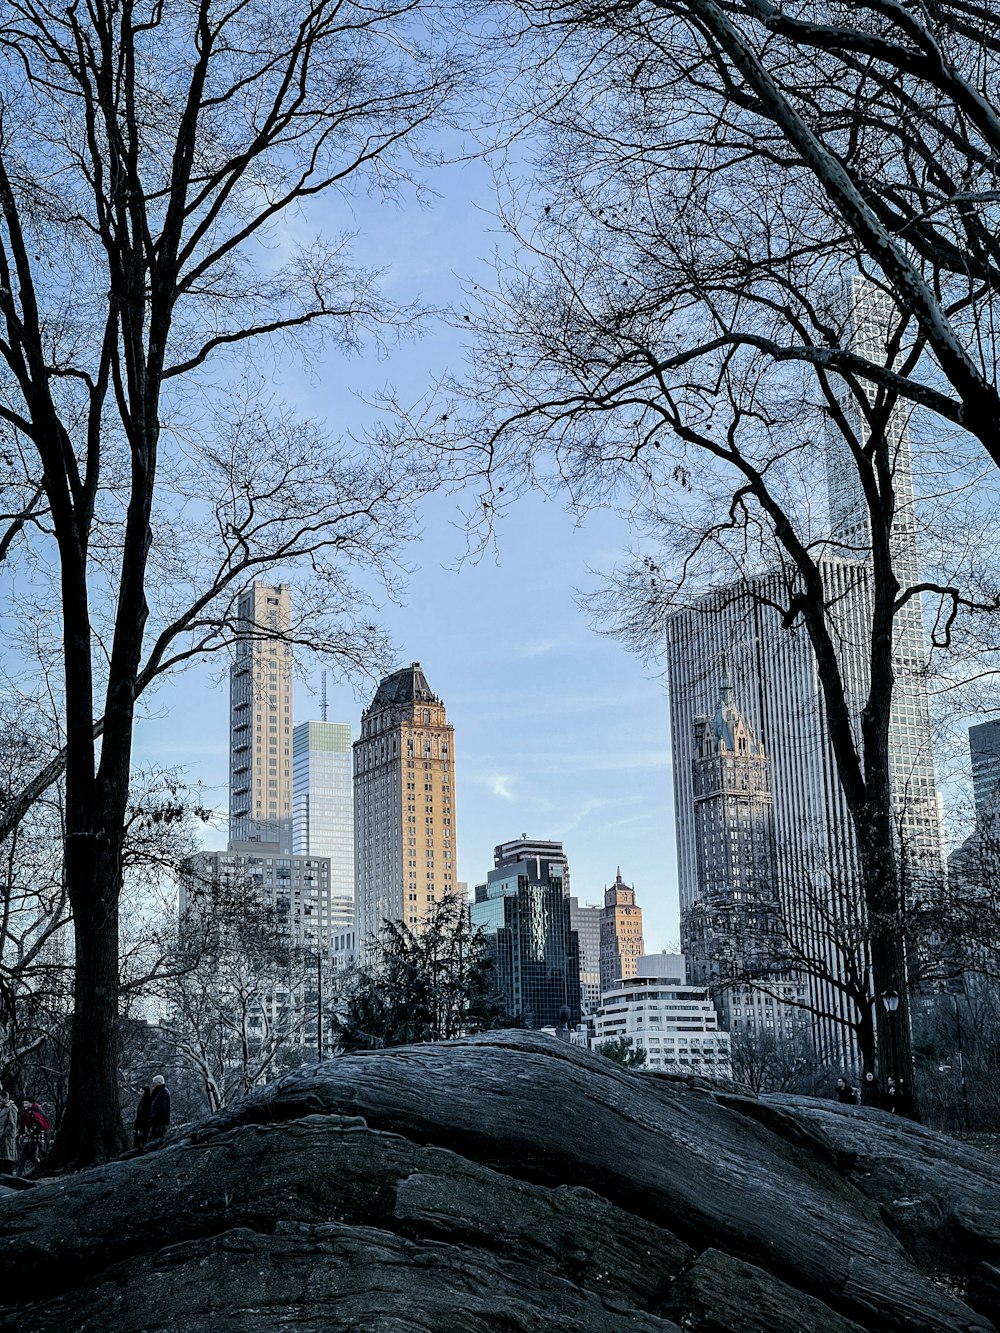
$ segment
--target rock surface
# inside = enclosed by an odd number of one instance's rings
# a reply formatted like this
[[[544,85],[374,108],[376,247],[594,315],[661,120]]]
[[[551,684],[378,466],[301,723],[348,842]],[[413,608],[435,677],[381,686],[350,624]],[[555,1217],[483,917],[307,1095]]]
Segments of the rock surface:
[[[796,1098],[755,1100],[630,1071],[537,1034],[521,1032],[353,1055],[298,1071],[155,1152],[0,1197],[0,1330],[118,1333],[273,1328],[302,1333],[324,1330],[453,1331],[662,1330],[671,1333],[855,1333],[858,1329],[991,1333],[993,1275],[1000,1269],[1000,1163],[978,1151],[878,1113]]]

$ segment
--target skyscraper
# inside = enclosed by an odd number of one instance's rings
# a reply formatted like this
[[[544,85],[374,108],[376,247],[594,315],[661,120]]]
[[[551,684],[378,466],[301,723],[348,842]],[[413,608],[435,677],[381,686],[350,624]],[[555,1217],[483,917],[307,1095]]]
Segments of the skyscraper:
[[[600,972],[602,993],[623,978],[633,976],[638,959],[644,952],[641,908],[636,905],[634,887],[624,884],[619,866],[614,884],[605,889],[601,923],[600,952]]]
[[[699,901],[698,852],[691,749],[696,715],[713,708],[719,660],[728,653],[735,689],[749,725],[770,758],[777,887],[782,906],[833,976],[842,965],[822,920],[862,924],[856,841],[830,743],[822,691],[809,637],[800,619],[786,626],[781,609],[803,591],[792,568],[780,568],[706,594],[668,619],[667,644],[682,926]],[[943,867],[943,845],[933,760],[922,613],[918,597],[911,597],[894,623],[894,688],[889,740],[892,797],[909,884],[918,888],[922,874],[935,880]],[[830,429],[826,441],[830,555],[817,562],[851,719],[860,745],[860,716],[868,693],[869,645],[873,600],[870,519],[857,469],[842,433]],[[907,417],[899,409],[889,422],[886,440],[895,500],[891,545],[892,565],[903,586],[918,581],[919,569]],[[844,298],[845,344],[874,356],[883,355],[893,312],[891,297],[859,277],[848,284]],[[848,1004],[835,984],[812,976],[807,983],[815,1043],[832,1057],[853,1059],[853,1042],[839,1018],[850,1017]],[[845,384],[837,391],[840,406],[857,440],[867,441],[867,421]]]
[[[347,929],[354,925],[354,827],[351,738],[350,724],[321,721],[307,721],[294,726],[292,735],[293,813],[293,853],[298,856],[323,856],[330,860],[330,907],[334,930]]]
[[[292,648],[279,640],[291,624],[291,598],[289,585],[253,584],[238,600],[238,627],[234,660],[230,675],[230,807],[229,836],[231,842],[265,841],[277,843],[284,854],[291,852],[292,777],[291,770],[292,689]]]
[[[498,866],[488,873],[486,884],[477,885],[470,911],[472,926],[482,928],[494,962],[498,989],[510,1013],[522,1016],[528,1027],[559,1026],[562,1009],[569,1009],[571,1026],[580,1020],[580,996],[578,938],[571,926],[570,907],[562,879],[563,862],[534,857]]]
[[[602,906],[587,904],[581,905],[575,896],[570,896],[568,900],[570,909],[570,924],[578,939],[581,1014],[590,1014],[599,1007],[601,996],[601,975],[600,971]]]
[[[982,823],[989,813],[996,816],[1000,798],[1000,720],[992,719],[969,727],[969,740],[973,785],[977,822]]]
[[[759,883],[774,884],[774,855],[769,762],[763,748],[736,703],[726,657],[722,657],[718,703],[713,715],[698,715],[694,721],[693,754],[694,831],[698,881],[701,898],[705,903],[729,903]],[[712,979],[709,954],[703,956],[691,943],[693,951],[685,949],[693,983],[706,986]]]
[[[370,937],[377,934],[385,920],[401,920],[417,928],[434,902],[456,889],[456,855],[454,801],[454,736],[442,701],[431,691],[418,661],[385,677],[363,715],[360,738],[354,743],[354,800],[358,946],[363,952]]]
[[[893,619],[895,693],[889,735],[897,818],[902,836],[902,851],[917,879],[923,866],[935,877],[943,865],[940,818],[931,748],[931,722],[925,671],[927,657],[922,602],[917,595],[898,608]],[[871,617],[870,565],[872,554],[871,522],[861,477],[844,433],[828,417],[826,429],[826,469],[831,554],[859,563],[864,569],[859,605],[849,610],[854,650],[867,656],[861,628]],[[894,572],[903,590],[920,582],[920,561],[909,430],[909,409],[897,402],[885,427],[886,458],[891,477],[893,516],[890,538],[890,557]],[[845,322],[841,337],[844,346],[873,361],[888,360],[887,347],[900,314],[889,291],[857,273],[846,281],[842,302]],[[869,423],[853,390],[836,378],[838,404],[853,436],[862,446],[870,444]],[[875,404],[876,387],[869,383],[864,386],[869,403]],[[867,670],[862,666],[861,683],[867,689]],[[858,713],[864,696],[857,695]]]
[[[825,706],[809,638],[801,623],[785,629],[779,609],[788,595],[782,572],[712,592],[667,620],[667,649],[682,936],[688,915],[699,902],[698,855],[694,793],[693,740],[696,716],[712,712],[718,692],[718,664],[727,653],[735,695],[754,735],[760,739],[770,760],[774,840],[779,892],[800,921],[815,909],[802,895],[805,882],[811,894],[822,893],[831,909],[845,895],[844,919],[859,917],[856,837],[839,780],[825,720]],[[926,692],[918,675],[906,675],[897,683],[890,743],[894,801],[902,819],[911,865],[941,866],[942,849]],[[859,704],[866,694],[865,636],[867,632],[870,589],[865,562],[830,558],[821,562],[828,602],[836,608],[835,623],[848,697]],[[828,1017],[813,1019],[816,1043],[832,1057],[853,1059],[852,1041],[832,1015],[847,1015],[839,990],[815,977],[807,982],[811,1009]]]
[[[697,909],[684,914],[682,947],[687,955],[691,982],[713,988],[716,1008],[725,1031],[792,1036],[801,1019],[801,1010],[780,1002],[778,995],[804,999],[802,980],[793,974],[771,975],[769,968],[778,950],[768,947],[768,912],[757,905],[766,905],[777,888],[769,760],[736,701],[725,655],[720,663],[718,704],[713,715],[694,718],[693,761],[694,836],[698,887]],[[732,977],[745,977],[768,967],[766,990],[735,982],[719,989],[718,983]],[[741,921],[741,938],[724,938],[728,924]]]
[[[546,860],[552,865],[561,864],[564,891],[568,897],[570,893],[570,873],[568,861],[561,841],[533,839],[522,833],[521,837],[494,846],[494,866],[499,867],[518,863],[519,861],[540,858]]]

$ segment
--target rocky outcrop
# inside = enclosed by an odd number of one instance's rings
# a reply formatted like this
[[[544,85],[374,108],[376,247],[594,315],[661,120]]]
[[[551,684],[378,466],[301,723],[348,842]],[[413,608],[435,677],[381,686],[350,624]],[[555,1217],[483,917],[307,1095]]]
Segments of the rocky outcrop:
[[[502,1033],[460,1041],[355,1055],[301,1070],[153,1153],[0,1197],[0,1296],[7,1303],[0,1330],[132,1332],[139,1304],[144,1332],[275,1326],[301,1333],[313,1330],[665,1330],[846,1333],[857,1329],[989,1333],[989,1269],[999,1269],[1000,1168],[992,1158],[869,1111],[840,1116],[832,1103],[748,1099],[631,1072],[535,1033]],[[918,1227],[890,1185],[905,1156],[907,1189],[935,1203],[936,1223]],[[918,1132],[921,1152],[907,1154],[904,1136]],[[963,1173],[951,1196],[945,1183],[959,1161]]]

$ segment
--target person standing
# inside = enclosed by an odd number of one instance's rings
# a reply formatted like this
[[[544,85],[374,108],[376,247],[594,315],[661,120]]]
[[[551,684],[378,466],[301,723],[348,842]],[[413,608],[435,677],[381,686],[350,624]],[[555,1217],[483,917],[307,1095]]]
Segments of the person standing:
[[[19,1117],[17,1107],[6,1090],[0,1092],[0,1174],[13,1176],[18,1153],[18,1137]]]
[[[836,1098],[839,1103],[852,1105],[856,1105],[856,1091],[847,1081],[845,1077],[839,1077],[836,1082]]]
[[[150,1124],[150,1111],[152,1091],[150,1085],[144,1085],[141,1090],[141,1094],[137,1106],[133,1126],[133,1147],[137,1149],[144,1147],[148,1140]]]
[[[166,1135],[170,1124],[170,1096],[163,1076],[158,1074],[151,1081],[151,1094],[149,1108],[148,1145],[161,1141]]]
[[[46,1137],[50,1129],[50,1123],[38,1102],[31,1098],[25,1098],[22,1103],[22,1110],[20,1120],[20,1168],[22,1175],[29,1163],[37,1169],[45,1150]]]
[[[908,1085],[901,1076],[896,1082],[894,1105],[893,1109],[896,1114],[912,1120],[918,1120],[915,1108],[913,1098]]]
[[[880,1086],[876,1075],[871,1071],[866,1071],[861,1086],[861,1105],[880,1108],[883,1104]]]

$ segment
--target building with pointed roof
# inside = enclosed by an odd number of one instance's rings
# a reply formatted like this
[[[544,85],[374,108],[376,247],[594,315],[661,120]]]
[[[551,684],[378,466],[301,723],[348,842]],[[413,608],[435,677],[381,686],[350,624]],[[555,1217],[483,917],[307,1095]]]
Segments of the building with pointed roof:
[[[444,704],[430,688],[418,661],[383,678],[362,718],[360,738],[354,743],[354,775],[357,945],[361,956],[387,920],[399,920],[418,930],[434,902],[457,889],[454,799],[454,728],[447,720]]]
[[[636,903],[635,888],[624,883],[619,865],[613,885],[605,889],[601,923],[600,950],[600,981],[602,993],[624,977],[634,975],[638,958],[644,954],[642,910]]]
[[[698,893],[689,900],[681,920],[682,940],[692,983],[710,988],[723,1029],[738,1034],[792,1037],[801,1026],[801,1009],[788,1002],[804,1000],[803,979],[789,971],[775,976],[772,965],[781,950],[768,948],[766,904],[778,890],[769,759],[751,724],[737,704],[727,654],[722,653],[718,700],[713,716],[695,716],[693,734],[692,786]],[[757,973],[765,980],[759,987],[747,981]],[[740,976],[739,985],[729,980]]]
[[[694,720],[693,796],[698,889],[698,899],[702,904],[729,903],[756,883],[773,885],[775,876],[770,765],[750,723],[736,703],[726,654],[722,658],[718,701],[713,716],[698,715]],[[707,959],[696,949],[685,944],[694,984],[707,984],[713,979]]]
[[[786,618],[781,610],[803,594],[795,568],[780,565],[702,594],[667,618],[666,633],[681,920],[700,894],[697,823],[693,790],[692,735],[696,716],[708,714],[718,698],[720,658],[726,652],[737,696],[756,737],[765,744],[769,763],[779,892],[788,912],[814,941],[828,975],[807,980],[813,1042],[831,1060],[849,1067],[855,1057],[852,1010],[834,976],[844,967],[822,920],[862,921],[856,837],[834,756],[816,659],[801,616]],[[943,851],[926,672],[927,654],[920,597],[912,596],[895,621],[893,670],[895,679],[889,741],[893,809],[900,832],[900,855],[912,883],[940,881]],[[828,554],[817,561],[853,727],[858,727],[869,684],[869,639],[874,594],[865,499],[842,437],[834,432],[827,439]],[[902,415],[891,428],[897,512],[892,535],[894,564],[904,584],[919,582],[908,430]],[[848,283],[844,309],[850,342],[878,347],[887,327],[885,296],[859,278]],[[841,403],[860,440],[868,438],[856,405]]]

